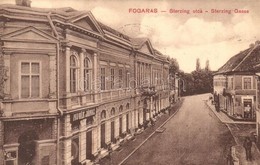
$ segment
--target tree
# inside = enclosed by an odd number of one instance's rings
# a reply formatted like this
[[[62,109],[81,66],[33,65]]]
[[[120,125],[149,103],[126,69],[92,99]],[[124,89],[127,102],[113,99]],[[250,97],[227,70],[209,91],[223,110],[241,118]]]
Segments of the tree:
[[[205,68],[206,71],[210,71],[209,60],[207,58]]]
[[[169,60],[170,64],[169,67],[169,71],[170,75],[174,75],[174,74],[179,72],[179,66],[178,61],[174,58],[170,58]]]
[[[197,71],[201,70],[200,61],[200,59],[198,57],[196,60],[196,71]]]

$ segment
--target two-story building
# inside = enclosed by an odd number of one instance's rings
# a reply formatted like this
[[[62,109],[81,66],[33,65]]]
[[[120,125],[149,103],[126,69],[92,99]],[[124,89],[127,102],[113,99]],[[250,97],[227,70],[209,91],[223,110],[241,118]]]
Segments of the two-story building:
[[[136,129],[144,126],[162,110],[169,107],[169,63],[166,57],[153,47],[149,39],[139,38],[131,38],[97,21],[90,12],[75,10],[71,8],[48,9],[34,8],[30,7],[30,3],[15,5],[0,5],[0,95],[0,164],[24,164],[28,163],[39,164],[88,164],[90,160],[101,157],[107,154],[107,148],[109,144],[114,149],[125,137],[133,136]]]
[[[228,115],[237,119],[255,120],[256,116],[255,112],[256,94],[256,70],[255,66],[260,63],[260,47],[257,41],[256,44],[232,57],[215,73],[214,78],[214,92],[220,95],[220,109],[226,112]]]

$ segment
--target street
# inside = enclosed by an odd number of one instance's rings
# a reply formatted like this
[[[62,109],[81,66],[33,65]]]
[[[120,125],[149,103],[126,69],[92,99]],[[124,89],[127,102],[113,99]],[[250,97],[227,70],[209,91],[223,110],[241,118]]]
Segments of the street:
[[[185,98],[182,106],[177,114],[166,123],[164,132],[155,134],[142,146],[130,157],[123,163],[129,165],[139,164],[170,165],[225,165],[227,161],[227,156],[229,153],[230,146],[234,145],[235,142],[228,128],[220,122],[213,112],[206,107],[204,100],[208,99],[208,93],[203,95],[189,96]]]

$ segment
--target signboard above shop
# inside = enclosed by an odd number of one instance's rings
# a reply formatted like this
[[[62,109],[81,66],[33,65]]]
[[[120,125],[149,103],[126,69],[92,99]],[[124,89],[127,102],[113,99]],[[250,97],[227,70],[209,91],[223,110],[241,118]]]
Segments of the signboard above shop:
[[[82,111],[75,113],[71,114],[71,122],[75,122],[76,121],[81,120],[88,117],[93,116],[96,114],[96,109],[94,108],[92,109],[82,110]]]

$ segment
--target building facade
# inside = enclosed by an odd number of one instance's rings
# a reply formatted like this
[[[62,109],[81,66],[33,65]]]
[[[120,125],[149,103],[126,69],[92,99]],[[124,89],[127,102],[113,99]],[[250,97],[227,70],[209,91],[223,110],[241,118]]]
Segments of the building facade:
[[[260,47],[257,41],[256,44],[234,56],[215,73],[214,78],[214,93],[218,95],[218,100],[220,109],[227,113],[229,116],[235,119],[252,120],[256,120],[256,104],[257,78],[256,74],[257,70],[256,66],[259,64],[260,60]]]
[[[153,47],[148,38],[131,38],[97,21],[90,12],[77,11],[71,8],[47,9],[31,8],[28,3],[24,6],[8,5],[1,5],[0,15],[1,19],[0,34],[1,47],[0,52],[0,108],[1,112],[0,123],[0,160],[1,164],[25,164],[29,162],[33,164],[88,164],[93,160],[101,158],[107,154],[108,145],[113,149],[117,149],[119,143],[133,136],[137,130],[144,127],[163,110],[170,106],[169,98],[176,94],[170,90],[169,67],[169,62],[165,56]]]

